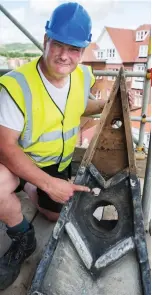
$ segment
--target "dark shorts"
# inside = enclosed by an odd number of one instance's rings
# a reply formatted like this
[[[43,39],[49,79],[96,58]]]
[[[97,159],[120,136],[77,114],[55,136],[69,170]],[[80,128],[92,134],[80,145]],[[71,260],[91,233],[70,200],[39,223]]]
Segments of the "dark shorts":
[[[38,188],[37,187],[38,198],[38,202],[39,206],[45,209],[49,210],[53,212],[60,213],[61,210],[63,206],[61,203],[58,203],[54,201],[42,190]],[[67,178],[71,178],[71,165],[61,172],[58,172],[58,165],[52,165],[47,167],[41,168],[42,170],[51,176],[62,179],[67,180],[69,179]],[[15,192],[18,192],[24,189],[24,187],[27,181],[20,179],[20,184],[16,190]]]

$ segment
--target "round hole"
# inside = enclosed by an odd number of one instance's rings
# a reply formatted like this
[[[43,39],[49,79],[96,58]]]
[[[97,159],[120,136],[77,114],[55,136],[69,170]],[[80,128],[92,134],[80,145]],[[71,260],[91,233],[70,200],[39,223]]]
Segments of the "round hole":
[[[113,129],[117,129],[121,128],[122,124],[122,121],[118,118],[116,118],[112,120],[111,125]]]
[[[116,209],[113,205],[108,202],[104,201],[102,201],[95,209],[93,213],[93,222],[94,224],[99,230],[102,229],[106,231],[112,231],[116,226],[118,222],[118,213]]]

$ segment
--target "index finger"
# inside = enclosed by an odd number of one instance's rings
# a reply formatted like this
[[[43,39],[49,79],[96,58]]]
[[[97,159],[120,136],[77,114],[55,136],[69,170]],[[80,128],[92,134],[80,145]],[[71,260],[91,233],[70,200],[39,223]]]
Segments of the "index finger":
[[[77,185],[73,184],[73,190],[75,191],[79,191],[90,192],[90,188],[85,186],[79,185]]]

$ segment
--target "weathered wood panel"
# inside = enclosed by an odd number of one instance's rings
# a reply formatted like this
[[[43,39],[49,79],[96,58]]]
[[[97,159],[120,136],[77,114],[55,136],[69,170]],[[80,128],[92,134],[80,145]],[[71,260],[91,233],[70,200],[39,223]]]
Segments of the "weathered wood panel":
[[[72,166],[73,168],[73,173],[75,174],[83,158],[84,154],[86,150],[85,148],[77,147],[76,147],[73,158]],[[139,160],[140,159],[136,159],[136,168],[138,177],[143,178],[144,178],[145,174],[146,165],[147,161],[147,157],[144,158]]]

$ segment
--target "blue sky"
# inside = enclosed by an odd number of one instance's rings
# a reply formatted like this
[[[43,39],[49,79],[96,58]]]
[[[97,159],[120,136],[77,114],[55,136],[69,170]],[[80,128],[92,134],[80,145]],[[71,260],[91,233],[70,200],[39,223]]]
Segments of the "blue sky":
[[[143,0],[145,1],[137,0],[132,1],[118,0],[120,1],[112,0],[78,0],[78,2],[84,6],[88,11],[92,18],[93,26],[93,41],[95,41],[101,32],[104,26],[109,26],[123,28],[131,28],[135,29],[140,25],[147,23],[151,23],[151,5],[150,0]],[[0,4],[1,4],[36,38],[37,38],[39,42],[43,42],[44,29],[46,21],[50,16],[54,8],[59,4],[68,1],[58,0],[16,0],[18,1],[10,0],[0,0]],[[27,38],[4,16],[2,12],[0,12],[0,43],[23,42],[29,42]]]

